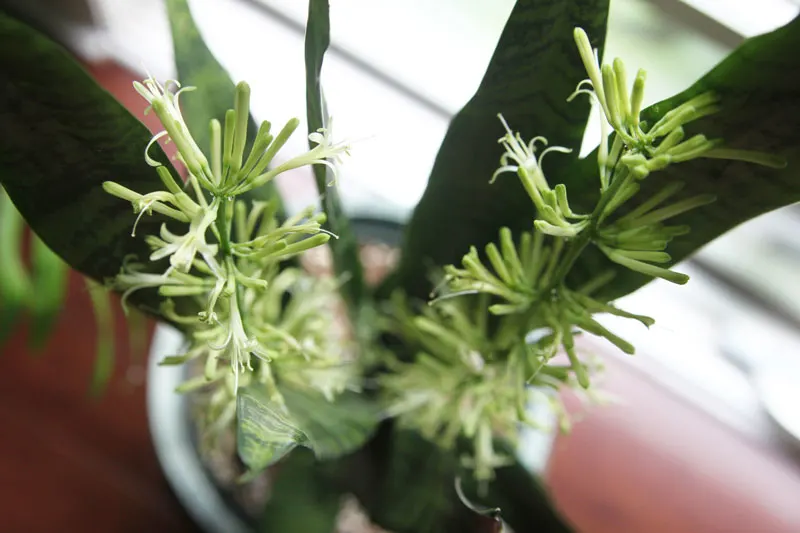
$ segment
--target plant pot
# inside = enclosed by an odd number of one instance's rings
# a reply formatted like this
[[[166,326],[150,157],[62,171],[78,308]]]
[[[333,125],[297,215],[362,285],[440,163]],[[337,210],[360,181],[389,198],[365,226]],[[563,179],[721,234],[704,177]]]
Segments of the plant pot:
[[[184,340],[180,332],[169,326],[159,323],[154,335],[149,355],[148,370],[147,405],[150,429],[155,449],[167,479],[177,496],[192,518],[208,533],[247,533],[254,530],[257,520],[236,501],[231,493],[220,485],[200,454],[197,428],[191,416],[191,399],[185,395],[174,393],[175,388],[189,377],[190,369],[188,365],[176,366],[157,366],[164,356],[180,353],[184,346]],[[397,246],[401,240],[402,226],[395,222],[372,218],[353,218],[352,225],[361,244],[376,243]]]
[[[197,428],[190,414],[191,401],[189,397],[174,392],[175,388],[190,376],[190,368],[186,366],[158,366],[158,362],[166,355],[180,353],[184,342],[180,333],[169,326],[159,325],[156,329],[150,352],[147,398],[150,428],[156,453],[166,476],[175,493],[193,519],[208,533],[249,533],[255,529],[258,520],[233,497],[230,490],[220,485],[200,454]],[[377,243],[395,246],[400,243],[402,226],[395,222],[372,218],[355,218],[353,222],[355,233],[362,244]],[[522,434],[522,441],[517,457],[530,471],[541,472],[549,456],[553,438],[552,434],[525,429]],[[554,424],[553,412],[541,408],[531,412],[531,416],[543,424]],[[367,280],[374,273],[366,272]]]

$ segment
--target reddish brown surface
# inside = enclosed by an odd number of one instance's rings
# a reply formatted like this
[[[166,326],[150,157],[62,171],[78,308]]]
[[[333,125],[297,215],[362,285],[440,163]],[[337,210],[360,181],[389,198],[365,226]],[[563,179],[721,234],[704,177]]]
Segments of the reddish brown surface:
[[[800,465],[779,448],[766,449],[751,443],[690,405],[671,395],[639,372],[615,360],[609,360],[607,388],[622,399],[623,405],[594,409],[589,417],[576,425],[570,435],[557,438],[547,478],[557,504],[579,530],[589,533],[800,533]]]
[[[100,532],[183,532],[196,531],[163,480],[151,445],[147,426],[143,385],[131,385],[124,376],[131,365],[122,333],[119,337],[120,361],[109,391],[100,403],[87,397],[94,350],[94,324],[84,285],[73,275],[68,303],[53,339],[39,358],[31,358],[25,346],[23,329],[0,352],[0,525],[0,531],[13,533],[65,531]],[[586,533],[787,533],[800,531],[800,475],[797,468],[771,450],[754,448],[628,368],[609,362],[609,388],[624,398],[628,405],[598,409],[569,436],[558,439],[548,476],[557,503],[580,530]],[[142,103],[130,88],[131,73],[107,63],[91,69],[114,94],[141,116]],[[141,370],[141,360],[132,367]],[[124,331],[120,318],[117,329]]]
[[[55,332],[44,351],[36,356],[28,353],[24,326],[0,351],[0,429],[0,531],[12,533],[70,531],[93,532],[191,532],[196,530],[170,491],[162,475],[151,444],[146,419],[144,385],[130,383],[124,374],[143,375],[142,361],[130,361],[125,334],[118,335],[118,368],[106,394],[100,401],[87,395],[92,371],[95,337],[93,316],[84,284],[75,274],[70,280],[68,303]],[[124,320],[118,315],[117,330],[124,331]]]
[[[146,418],[143,353],[133,360],[129,354],[124,318],[118,313],[116,326],[118,358],[115,374],[102,400],[92,399],[88,394],[93,365],[95,338],[94,319],[85,286],[78,276],[73,274],[70,279],[68,301],[54,335],[44,350],[35,356],[28,352],[24,327],[5,345],[0,347],[0,492],[0,531],[12,533],[69,531],[92,532],[198,532],[171,492],[162,474],[152,447]],[[110,63],[89,68],[102,83],[141,118],[144,102],[130,89],[131,73]]]

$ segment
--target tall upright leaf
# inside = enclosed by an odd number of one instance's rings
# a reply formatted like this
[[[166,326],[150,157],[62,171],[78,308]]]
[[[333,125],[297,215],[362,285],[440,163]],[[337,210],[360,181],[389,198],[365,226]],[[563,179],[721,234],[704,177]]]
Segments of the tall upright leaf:
[[[539,135],[546,136],[550,143],[571,148],[578,153],[590,107],[585,100],[567,103],[566,98],[586,75],[573,41],[573,27],[582,26],[594,40],[593,44],[602,54],[609,0],[518,0],[507,22],[483,79],[474,96],[452,120],[436,158],[427,188],[408,226],[402,261],[394,283],[398,283],[417,296],[426,297],[429,287],[427,276],[429,268],[455,262],[473,245],[479,246],[495,239],[500,226],[508,226],[514,229],[531,227],[533,215],[530,201],[515,180],[501,179],[490,186],[489,180],[497,166],[501,152],[496,141],[505,132],[496,115],[502,112],[511,127],[526,139]],[[547,176],[564,176],[572,158],[555,155],[547,161]]]
[[[317,462],[310,451],[298,449],[292,452],[277,468],[269,499],[261,514],[258,531],[262,533],[284,533],[294,531],[306,533],[330,533],[334,531],[341,504],[342,492],[331,472],[336,465]]]
[[[487,521],[460,502],[455,491],[455,478],[460,475],[471,475],[460,468],[457,450],[447,450],[425,439],[413,431],[398,428],[389,421],[383,429],[387,430],[353,457],[345,479],[350,483],[349,488],[358,498],[374,522],[389,531],[396,533],[486,533]],[[530,524],[526,527],[533,528],[538,524]],[[517,531],[536,530],[522,528]]]
[[[364,291],[362,266],[359,259],[357,240],[345,213],[336,186],[328,186],[334,179],[332,172],[327,166],[314,165],[314,173],[317,187],[322,197],[323,208],[328,218],[329,229],[339,237],[328,242],[332,250],[335,273],[346,280],[342,288],[342,293],[351,308],[361,303]],[[321,74],[323,59],[330,42],[329,0],[310,0],[305,40],[306,88],[307,118],[309,134],[327,126],[327,110],[321,84]]]
[[[517,461],[507,466],[497,469],[495,478],[489,486],[488,493],[481,502],[491,506],[500,508],[502,519],[515,531],[521,532],[528,531],[536,531],[540,533],[570,533],[574,529],[560,514],[551,501],[546,490],[537,476]],[[471,494],[478,494],[477,490],[473,489]]]
[[[23,219],[6,192],[0,186],[0,347],[14,331],[16,324],[24,307],[28,304],[32,295],[31,280],[24,266],[22,258],[22,238],[25,228]]]
[[[234,101],[235,85],[228,74],[207,46],[193,18],[187,0],[165,0],[171,29],[178,80],[185,86],[193,86],[197,88],[181,99],[182,112],[188,127],[200,148],[207,151],[210,147],[209,121],[215,117],[223,124],[226,111],[232,108]],[[248,194],[254,197],[261,198],[279,198],[274,183],[270,182]],[[249,151],[258,129],[255,121],[251,114],[248,122],[245,154]]]
[[[31,261],[33,269],[32,286],[33,296],[30,300],[31,321],[30,343],[36,349],[41,349],[47,341],[53,328],[61,313],[66,297],[69,271],[67,265],[45,244],[34,233],[31,243]]]
[[[107,92],[100,87],[66,50],[36,31],[5,14],[0,13],[0,46],[4,51],[0,61],[0,181],[29,225],[45,243],[75,269],[98,280],[117,274],[124,258],[132,253],[142,258],[150,253],[142,240],[130,237],[134,217],[128,204],[104,192],[101,185],[108,178],[135,191],[149,192],[162,188],[158,176],[143,160],[144,149],[151,137],[149,131]],[[142,234],[157,234],[163,217],[147,216],[140,221],[139,230]],[[143,299],[145,291],[132,297],[132,304]]]
[[[91,299],[96,325],[96,352],[90,391],[93,396],[100,397],[105,391],[113,373],[115,358],[115,341],[113,313],[109,291],[99,284],[85,277],[86,287]]]
[[[699,133],[724,140],[725,147],[762,151],[785,158],[787,165],[781,170],[743,162],[714,159],[698,159],[669,167],[643,180],[641,192],[628,203],[622,213],[635,207],[667,182],[682,181],[686,185],[674,199],[678,200],[701,194],[715,194],[716,202],[672,219],[671,223],[690,225],[691,232],[672,241],[667,249],[674,263],[683,259],[705,244],[741,223],[771,210],[800,201],[800,63],[800,20],[799,16],[785,26],[770,33],[749,39],[688,89],[645,110],[642,118],[652,124],[671,109],[701,93],[713,90],[720,98],[721,111],[691,123],[685,128],[687,136]],[[579,283],[608,268],[615,268],[618,276],[601,292],[604,298],[613,299],[631,292],[649,281],[646,277],[608,261],[605,256],[594,250],[581,256],[572,273],[572,279]],[[593,205],[597,195],[595,162],[596,153],[577,163],[565,178],[572,201],[577,205]]]

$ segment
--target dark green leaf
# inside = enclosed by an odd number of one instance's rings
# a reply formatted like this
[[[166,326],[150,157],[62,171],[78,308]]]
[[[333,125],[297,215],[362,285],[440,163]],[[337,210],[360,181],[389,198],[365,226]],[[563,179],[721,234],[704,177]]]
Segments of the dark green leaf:
[[[279,464],[270,491],[270,497],[263,511],[258,530],[263,533],[284,533],[291,532],[314,533],[330,533],[334,531],[341,503],[342,492],[330,475],[332,465],[316,461],[312,453],[298,448]]]
[[[170,23],[178,79],[183,86],[195,86],[196,90],[185,94],[181,101],[181,110],[187,125],[199,147],[206,152],[210,149],[210,140],[209,121],[216,117],[223,124],[225,112],[233,107],[235,91],[235,85],[221,65],[216,59],[206,45],[193,19],[187,0],[166,0],[167,11]],[[258,128],[251,116],[248,125],[248,138],[252,141]]]
[[[322,197],[323,208],[328,218],[327,224],[329,228],[339,238],[328,241],[332,251],[335,273],[347,281],[342,286],[342,294],[352,310],[361,302],[364,291],[362,266],[359,259],[358,244],[349,220],[345,214],[336,187],[327,185],[333,180],[332,171],[326,166],[314,165],[314,173],[317,187]],[[305,40],[306,85],[307,118],[309,134],[326,125],[327,112],[320,79],[323,59],[330,42],[329,0],[310,0]]]
[[[652,124],[667,111],[698,94],[711,90],[721,97],[721,111],[686,126],[687,136],[702,132],[710,138],[722,138],[727,147],[764,151],[784,157],[788,163],[785,169],[777,170],[748,163],[709,159],[699,159],[668,167],[644,180],[641,192],[626,206],[630,210],[666,183],[677,180],[687,184],[675,199],[710,193],[719,198],[715,203],[689,212],[670,221],[691,226],[691,233],[676,238],[669,246],[668,251],[676,263],[702,246],[739,224],[773,209],[800,201],[800,60],[800,17],[771,33],[747,40],[734,52],[687,90],[644,111],[643,118]],[[613,299],[631,292],[648,282],[649,278],[611,263],[595,250],[581,256],[570,278],[579,283],[608,268],[616,268],[618,275],[602,292],[601,297]],[[595,153],[574,167],[571,179],[565,180],[571,199],[579,206],[591,206],[597,200]]]
[[[519,131],[526,140],[542,134],[553,144],[579,150],[589,109],[586,99],[567,103],[566,98],[586,75],[573,41],[573,27],[582,26],[594,40],[593,44],[602,52],[609,0],[583,0],[568,2],[557,0],[518,0],[511,14],[483,79],[475,95],[453,119],[438,153],[425,193],[415,211],[408,228],[401,266],[392,283],[398,283],[417,297],[426,297],[429,291],[428,272],[432,267],[457,262],[471,245],[480,246],[495,239],[500,227],[507,226],[513,229],[530,229],[534,213],[530,201],[516,180],[502,178],[490,186],[489,181],[502,153],[496,141],[504,132],[496,114],[502,113],[513,130]],[[563,175],[573,156],[554,156],[546,162],[548,175]]]
[[[380,410],[374,402],[364,394],[346,391],[336,396],[333,401],[329,401],[319,393],[310,389],[302,389],[283,386],[281,390],[292,418],[307,438],[307,444],[314,452],[317,458],[322,460],[335,458],[351,453],[363,445],[374,432],[380,419]]]
[[[438,533],[446,531],[456,532],[461,529],[445,527],[458,503],[453,488],[458,465],[454,453],[443,450],[411,431],[397,430],[393,434],[387,456],[382,458],[383,464],[382,480],[376,490],[376,496],[368,511],[373,520],[381,526],[396,533]]]
[[[0,59],[0,153],[0,180],[23,216],[39,237],[72,267],[95,279],[102,280],[118,273],[124,257],[131,254],[144,258],[149,254],[143,240],[130,238],[134,217],[130,204],[105,193],[100,185],[109,178],[137,192],[146,193],[163,188],[157,175],[143,160],[144,149],[151,137],[147,129],[89,76],[67,51],[22,23],[0,13],[0,46],[5,52]],[[157,234],[163,217],[146,216],[139,225],[140,234]],[[144,290],[132,297],[132,304],[145,295]]]
[[[397,533],[486,533],[488,520],[484,517],[476,514],[460,502],[455,491],[455,480],[457,476],[468,475],[459,468],[457,451],[443,449],[409,430],[397,429],[390,420],[369,444],[351,457],[343,466],[347,470],[342,476],[375,523],[389,531]]]
[[[481,503],[501,508],[501,518],[515,531],[520,532],[535,531],[539,533],[569,533],[574,530],[557,511],[553,505],[539,479],[518,461],[509,466],[497,469],[495,473],[496,477],[489,486],[487,495],[481,499]],[[476,488],[471,488],[469,494],[478,494]],[[465,487],[470,486],[465,483]]]
[[[239,389],[237,396],[237,447],[239,456],[245,465],[252,471],[261,470],[275,463],[295,447],[306,442],[306,437],[283,406],[270,398],[264,387],[260,385],[252,385]]]
[[[455,489],[455,479],[460,476],[465,494],[474,505],[486,507],[500,507],[500,516],[518,532],[541,531],[545,533],[566,533],[572,530],[553,508],[545,492],[531,472],[518,463],[497,470],[495,480],[488,485],[488,492],[484,495],[476,488],[471,472],[459,467],[459,450],[445,450],[409,430],[397,429],[393,421],[386,421],[373,439],[356,453],[336,462],[340,478],[349,492],[355,495],[376,524],[395,533],[446,533],[489,532],[493,521],[475,513],[460,501]]]
[[[189,129],[200,148],[207,152],[210,148],[210,138],[209,121],[215,117],[223,124],[226,111],[233,108],[235,92],[235,85],[228,74],[206,45],[194,21],[187,0],[165,0],[170,23],[178,80],[185,86],[193,86],[197,89],[182,96],[181,103],[182,113]],[[264,199],[279,197],[274,185],[271,182],[247,194],[253,198]],[[245,153],[248,154],[258,128],[251,114],[248,123]]]

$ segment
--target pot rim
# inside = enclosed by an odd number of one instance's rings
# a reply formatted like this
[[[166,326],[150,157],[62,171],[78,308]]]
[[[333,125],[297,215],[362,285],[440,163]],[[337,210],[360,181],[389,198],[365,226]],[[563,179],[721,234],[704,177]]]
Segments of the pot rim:
[[[185,343],[182,334],[177,329],[160,322],[155,329],[148,360],[147,406],[149,427],[154,448],[162,469],[174,493],[193,520],[209,533],[250,533],[252,530],[223,495],[203,463],[197,449],[189,417],[187,396],[175,393],[175,388],[186,379],[186,368],[182,366],[158,366],[164,354],[179,352]]]

